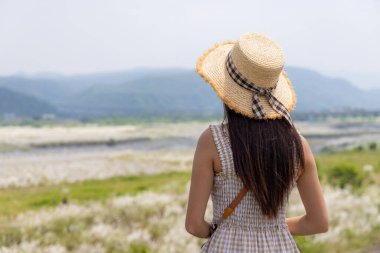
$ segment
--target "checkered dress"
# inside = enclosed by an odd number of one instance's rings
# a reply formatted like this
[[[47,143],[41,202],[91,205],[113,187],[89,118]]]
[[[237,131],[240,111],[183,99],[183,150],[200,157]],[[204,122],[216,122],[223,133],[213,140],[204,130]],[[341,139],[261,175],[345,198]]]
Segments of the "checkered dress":
[[[213,234],[202,246],[201,253],[209,252],[218,253],[248,253],[255,252],[266,253],[270,252],[277,253],[281,253],[300,252],[288,229],[285,219],[286,209],[287,203],[280,212],[277,218],[271,220],[263,215],[258,204],[249,190],[245,196],[234,210],[234,212],[225,220],[221,224]],[[243,185],[242,181],[236,175],[234,169],[232,151],[229,143],[228,136],[224,135],[222,131],[222,125],[210,125],[210,126],[222,165],[222,171],[215,174],[214,179],[214,184],[211,195],[213,206],[213,223],[222,216],[224,210],[231,202],[239,192]],[[293,185],[295,186],[296,178]]]

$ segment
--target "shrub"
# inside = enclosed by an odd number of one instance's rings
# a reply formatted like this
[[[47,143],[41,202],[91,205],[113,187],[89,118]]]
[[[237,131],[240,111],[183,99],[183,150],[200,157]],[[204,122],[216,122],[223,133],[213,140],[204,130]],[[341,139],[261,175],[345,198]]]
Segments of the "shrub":
[[[374,167],[375,171],[375,172],[380,173],[380,160],[377,165],[377,166]]]
[[[332,168],[327,171],[328,181],[331,185],[341,187],[339,188],[344,188],[346,185],[350,185],[354,187],[359,187],[361,186],[364,179],[364,175],[363,171],[356,167],[355,165],[346,163],[344,164],[339,164]]]
[[[332,147],[326,146],[322,148],[320,152],[324,154],[329,154],[334,153],[335,149]]]
[[[14,244],[19,244],[22,242],[23,238],[23,234],[20,228],[18,227],[11,227],[7,228],[5,227],[0,230],[0,249],[1,251],[1,246],[8,247],[6,246],[10,246]]]
[[[363,151],[364,147],[361,145],[358,146],[353,149],[356,151]]]
[[[372,150],[376,150],[377,148],[377,143],[375,142],[371,142],[369,145],[369,149]]]
[[[129,251],[126,252],[135,253],[149,253],[150,251],[150,249],[147,244],[143,243],[132,242],[129,246]]]
[[[108,139],[108,141],[106,143],[107,146],[115,146],[116,145],[116,141],[112,138]]]
[[[321,242],[313,242],[310,238],[302,236],[295,236],[294,239],[296,243],[298,248],[299,248],[300,252],[316,253],[323,252],[330,252],[330,250],[332,250],[328,244]]]

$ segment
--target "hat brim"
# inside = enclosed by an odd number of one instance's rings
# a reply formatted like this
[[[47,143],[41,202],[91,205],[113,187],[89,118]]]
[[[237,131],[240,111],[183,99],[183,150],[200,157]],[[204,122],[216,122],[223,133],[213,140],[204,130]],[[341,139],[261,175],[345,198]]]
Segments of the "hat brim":
[[[210,84],[217,94],[227,106],[236,112],[244,115],[250,118],[255,118],[256,116],[252,111],[252,91],[246,89],[237,84],[229,75],[225,66],[227,55],[236,42],[224,42],[226,43],[216,45],[208,50],[199,59],[196,66],[196,71]],[[296,95],[293,86],[283,70],[280,75],[278,83],[272,94],[287,108],[289,112],[293,111],[296,103]],[[265,96],[259,95],[260,102],[263,107],[266,114],[265,118],[270,119],[281,118],[283,116],[273,109]]]

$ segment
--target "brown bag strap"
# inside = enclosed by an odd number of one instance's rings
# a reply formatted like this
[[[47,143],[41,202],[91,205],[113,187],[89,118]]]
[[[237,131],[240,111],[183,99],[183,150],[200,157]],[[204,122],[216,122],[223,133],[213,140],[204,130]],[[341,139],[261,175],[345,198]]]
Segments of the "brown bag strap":
[[[224,211],[223,215],[216,221],[216,224],[212,224],[210,227],[210,236],[214,233],[224,219],[225,219],[233,212],[234,208],[238,205],[241,200],[245,195],[248,191],[249,190],[245,187],[243,187],[236,197]]]
[[[227,208],[225,209],[222,217],[225,219],[233,212],[234,208],[238,205],[241,200],[245,195],[248,191],[249,190],[245,187],[243,187],[239,193]]]

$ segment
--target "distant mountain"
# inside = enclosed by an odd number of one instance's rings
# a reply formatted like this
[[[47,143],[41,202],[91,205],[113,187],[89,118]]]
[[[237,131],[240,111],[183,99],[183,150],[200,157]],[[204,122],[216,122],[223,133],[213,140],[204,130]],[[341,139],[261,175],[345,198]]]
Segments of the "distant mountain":
[[[145,115],[149,116],[153,115],[186,114],[186,113],[193,114],[200,113],[209,115],[219,113],[221,107],[221,103],[211,89],[211,88],[203,84],[199,77],[192,72],[187,70],[171,73],[149,74],[137,79],[121,83],[103,84],[97,84],[76,94],[63,105],[65,110],[76,112],[81,112],[85,111],[94,115],[103,114]]]
[[[137,69],[133,70],[105,73],[65,76],[48,73],[35,76],[26,76],[0,77],[0,87],[5,87],[14,91],[29,95],[52,104],[59,112],[73,116],[103,116],[107,115],[148,116],[156,115],[160,116],[169,115],[220,115],[223,111],[222,104],[210,86],[205,83],[194,70],[174,69]],[[380,95],[380,90],[365,91],[356,87],[346,80],[323,76],[317,72],[301,68],[289,67],[285,69],[297,92],[297,104],[294,112],[317,111],[340,109],[353,109],[380,110],[378,99]]]
[[[112,72],[88,74],[82,74],[67,76],[54,73],[43,73],[32,75],[17,75],[4,77],[0,77],[0,87],[5,87],[15,91],[17,91],[55,103],[65,102],[66,99],[70,99],[74,95],[95,85],[102,84],[110,85],[113,84],[118,84],[147,77],[170,75],[184,72],[184,70],[171,68],[159,69],[153,69],[145,68],[141,69],[137,68],[132,70]]]
[[[380,104],[378,98],[380,94],[380,89],[369,91],[360,89],[344,79],[327,77],[322,75],[317,72],[300,68],[291,67],[286,69],[289,78],[294,86],[297,96],[297,102],[295,111],[317,111],[342,108],[355,109],[380,110]]]
[[[7,88],[0,87],[0,116],[7,115],[5,114],[11,115],[28,117],[39,116],[43,114],[50,113],[58,114],[58,112],[55,107],[48,103],[27,95],[7,89]]]

